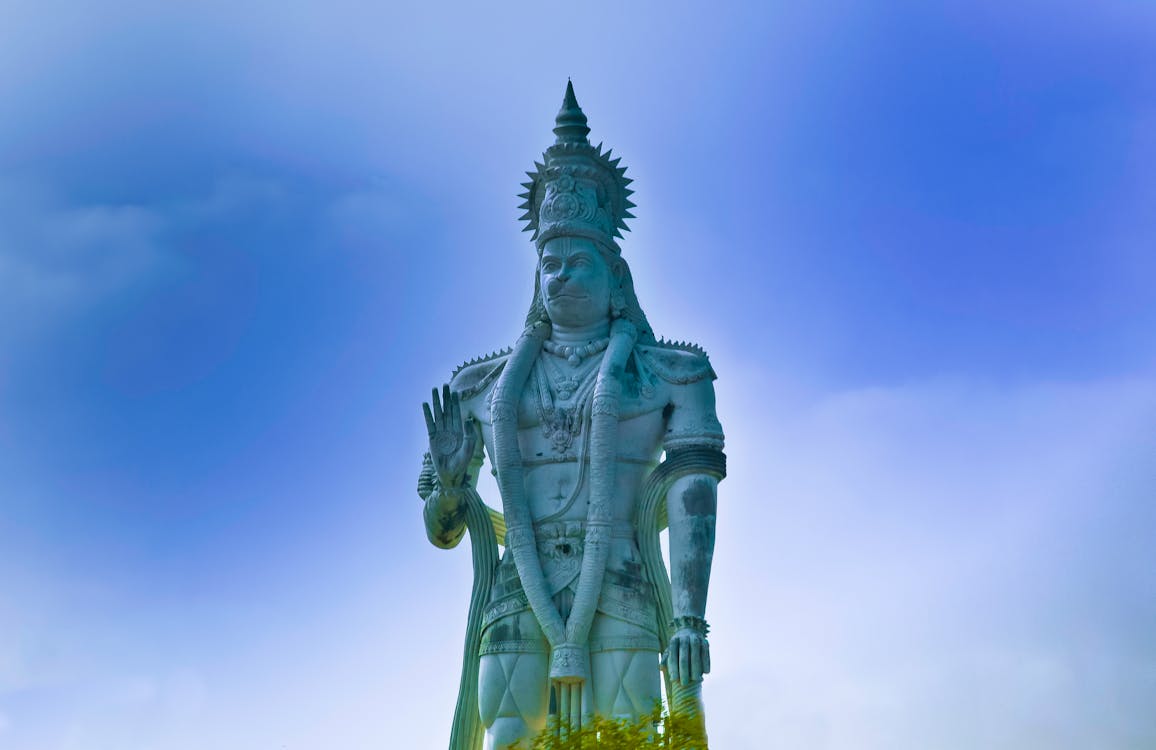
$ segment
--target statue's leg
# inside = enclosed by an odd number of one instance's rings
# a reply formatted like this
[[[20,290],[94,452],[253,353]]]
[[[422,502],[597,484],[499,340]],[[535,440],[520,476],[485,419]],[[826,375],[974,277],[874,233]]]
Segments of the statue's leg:
[[[486,642],[503,649],[499,652],[482,654],[479,667],[479,706],[482,723],[486,730],[485,750],[503,750],[518,746],[519,741],[526,740],[523,746],[528,748],[532,739],[545,727],[549,705],[548,662],[544,639],[532,613],[528,611],[497,620],[487,634]],[[519,647],[542,650],[517,651]]]
[[[636,626],[597,613],[591,632],[592,645],[601,644],[610,647],[596,650],[591,654],[591,675],[594,709],[601,716],[634,720],[651,712],[661,697],[659,661],[656,649],[615,647],[648,640],[645,633]]]

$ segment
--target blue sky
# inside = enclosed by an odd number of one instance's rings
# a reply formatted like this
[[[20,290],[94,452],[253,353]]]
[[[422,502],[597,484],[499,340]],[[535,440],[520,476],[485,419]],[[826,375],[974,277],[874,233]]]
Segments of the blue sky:
[[[470,576],[468,552],[440,552],[425,542],[414,485],[424,439],[420,402],[460,361],[512,343],[532,290],[533,249],[516,220],[518,183],[545,146],[569,76],[597,139],[614,148],[636,180],[638,217],[624,243],[643,306],[659,334],[702,343],[713,359],[732,475],[721,487],[719,541],[710,605],[715,670],[705,687],[714,745],[814,750],[1147,748],[1156,743],[1156,612],[1154,435],[1156,430],[1156,8],[1149,3],[831,3],[508,5],[53,3],[5,0],[0,38],[0,748],[18,750],[316,749],[445,746],[453,705]]]

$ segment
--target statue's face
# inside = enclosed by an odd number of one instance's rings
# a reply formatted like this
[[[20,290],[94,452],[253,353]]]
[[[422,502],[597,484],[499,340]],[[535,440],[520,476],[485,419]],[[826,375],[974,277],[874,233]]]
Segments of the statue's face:
[[[540,287],[547,313],[554,324],[569,327],[581,327],[607,320],[610,314],[610,299],[614,278],[610,267],[593,241],[575,237],[559,237],[547,241],[543,248],[539,265]]]

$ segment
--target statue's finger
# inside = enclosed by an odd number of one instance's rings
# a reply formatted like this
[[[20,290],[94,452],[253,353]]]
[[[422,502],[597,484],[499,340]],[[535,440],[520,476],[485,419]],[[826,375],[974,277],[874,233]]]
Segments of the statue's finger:
[[[431,400],[433,413],[435,419],[436,425],[439,429],[444,427],[444,415],[439,390],[435,387],[432,391],[432,396]]]
[[[429,403],[423,403],[422,406],[429,436],[432,437],[436,430],[436,426]]]
[[[678,640],[672,639],[669,644],[666,656],[666,663],[669,677],[672,682],[677,682],[679,679]]]
[[[459,392],[453,392],[451,398],[451,426],[456,431],[462,431],[463,425],[461,415],[461,401]]]
[[[703,674],[706,674],[710,672],[710,655],[709,642],[704,639],[702,643]]]
[[[696,639],[690,643],[690,682],[696,682],[701,680],[703,671],[702,650],[702,642]]]
[[[679,651],[679,680],[684,687],[689,684],[691,680],[690,667],[690,650],[686,644],[681,644]]]

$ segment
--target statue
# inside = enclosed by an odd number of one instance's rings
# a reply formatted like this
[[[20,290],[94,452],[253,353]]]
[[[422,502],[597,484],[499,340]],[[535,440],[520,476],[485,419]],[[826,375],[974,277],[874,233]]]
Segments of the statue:
[[[562,734],[597,716],[635,719],[652,711],[664,678],[670,712],[702,718],[701,680],[711,670],[705,608],[714,544],[717,483],[725,476],[722,430],[715,413],[714,374],[705,354],[695,346],[656,340],[635,295],[631,273],[617,243],[632,205],[624,166],[587,140],[587,121],[568,83],[550,145],[521,196],[539,257],[534,292],[524,330],[513,348],[463,364],[423,408],[431,442],[419,481],[428,538],[436,547],[453,548],[469,530],[473,556],[474,582],[451,750],[505,749],[539,733],[552,716]],[[495,471],[501,495],[501,512],[484,504],[474,488],[486,453]],[[659,548],[659,532],[669,526],[670,577]]]

